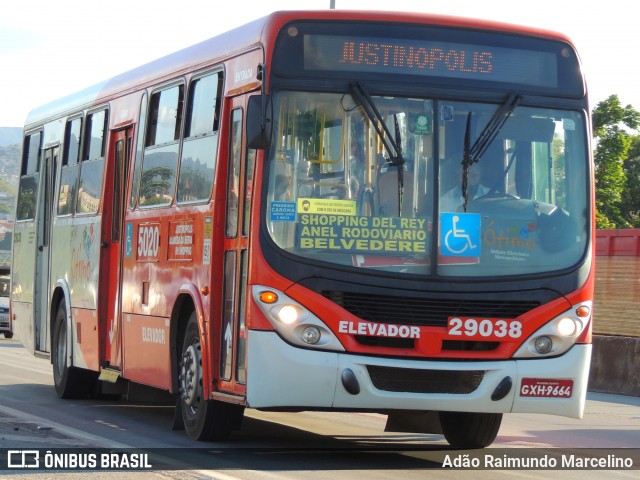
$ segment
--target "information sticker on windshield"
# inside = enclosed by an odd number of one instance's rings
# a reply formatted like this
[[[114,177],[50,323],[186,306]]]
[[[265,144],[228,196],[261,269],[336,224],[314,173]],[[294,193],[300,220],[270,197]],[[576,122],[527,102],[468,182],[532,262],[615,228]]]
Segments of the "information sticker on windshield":
[[[521,383],[520,392],[520,397],[533,397],[556,398],[569,398],[572,396],[573,380],[555,379],[523,378]]]
[[[449,317],[448,322],[447,333],[449,338],[463,340],[490,341],[496,341],[517,339],[522,336],[522,322],[513,319],[483,318]]]

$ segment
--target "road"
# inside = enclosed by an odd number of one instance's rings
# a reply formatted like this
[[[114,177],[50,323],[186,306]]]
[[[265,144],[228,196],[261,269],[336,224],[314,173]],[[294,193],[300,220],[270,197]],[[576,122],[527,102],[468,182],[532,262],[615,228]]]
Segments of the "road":
[[[637,478],[639,470],[559,470],[547,471],[543,468],[514,470],[467,470],[442,468],[444,464],[476,457],[484,463],[489,456],[498,460],[529,455],[560,459],[587,448],[612,449],[613,456],[624,457],[625,452],[632,452],[637,466],[640,455],[640,398],[595,394],[589,394],[584,420],[545,415],[506,414],[497,440],[488,450],[463,452],[452,451],[441,435],[384,433],[385,417],[377,414],[343,414],[322,412],[278,413],[247,410],[241,429],[226,443],[199,443],[189,440],[183,431],[171,431],[173,406],[106,400],[58,400],[52,385],[51,365],[48,360],[31,356],[16,340],[0,339],[0,449],[48,448],[153,448],[152,461],[160,469],[152,472],[91,472],[92,480],[146,479],[289,480],[361,480],[423,480],[426,476],[445,479],[486,478],[545,478],[551,475],[561,478]],[[0,472],[5,479],[40,480],[56,478],[86,478],[86,473],[30,473]]]

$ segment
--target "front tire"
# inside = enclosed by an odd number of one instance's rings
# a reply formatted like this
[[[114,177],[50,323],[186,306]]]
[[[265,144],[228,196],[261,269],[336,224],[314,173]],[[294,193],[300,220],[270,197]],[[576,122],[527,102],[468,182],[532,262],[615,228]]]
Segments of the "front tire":
[[[183,421],[186,432],[190,438],[201,441],[218,440],[224,440],[229,437],[234,427],[239,424],[245,408],[241,406],[204,398],[203,389],[201,345],[196,312],[192,312],[187,324],[179,364],[179,398]]]
[[[494,441],[497,436],[501,423],[502,417],[501,413],[446,412],[440,412],[439,417],[443,433],[446,439],[451,446],[456,449],[475,449],[487,447]]]
[[[97,378],[97,373],[86,370],[77,368],[69,365],[68,356],[67,339],[70,334],[67,327],[67,316],[65,300],[63,299],[58,307],[55,319],[54,328],[54,335],[52,341],[52,358],[55,390],[60,398],[68,399],[85,397],[90,395]]]

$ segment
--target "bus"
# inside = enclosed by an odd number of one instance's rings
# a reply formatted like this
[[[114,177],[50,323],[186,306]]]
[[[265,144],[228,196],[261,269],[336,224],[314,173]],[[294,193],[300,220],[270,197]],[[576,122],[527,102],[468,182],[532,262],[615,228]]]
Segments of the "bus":
[[[32,353],[51,358],[56,393],[66,399],[144,386],[175,399],[177,423],[195,440],[223,440],[239,427],[246,408],[279,411],[374,412],[387,415],[387,430],[438,433],[454,448],[483,448],[494,442],[504,413],[539,413],[581,418],[585,404],[592,337],[594,190],[588,100],[579,57],[570,40],[562,34],[488,21],[413,13],[329,10],[277,12],[32,111],[26,120],[13,246],[11,314],[17,336]]]

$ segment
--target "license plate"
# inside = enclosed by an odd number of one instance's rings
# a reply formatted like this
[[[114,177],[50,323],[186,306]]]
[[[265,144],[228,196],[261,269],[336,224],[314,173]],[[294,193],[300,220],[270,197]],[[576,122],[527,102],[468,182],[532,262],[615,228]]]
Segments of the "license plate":
[[[523,378],[521,383],[520,392],[520,397],[533,397],[556,398],[569,398],[572,396],[573,380],[544,379],[534,378]]]
[[[8,327],[9,325],[9,315],[7,314],[0,314],[0,325],[3,326]]]

